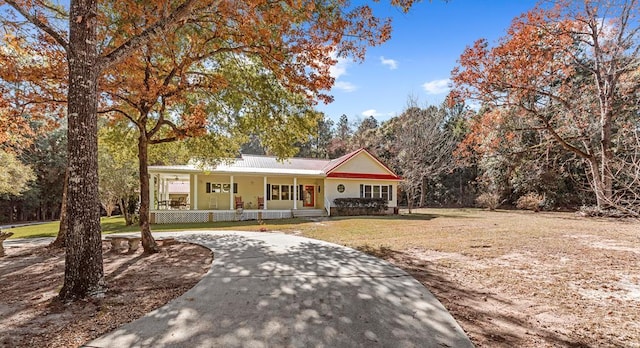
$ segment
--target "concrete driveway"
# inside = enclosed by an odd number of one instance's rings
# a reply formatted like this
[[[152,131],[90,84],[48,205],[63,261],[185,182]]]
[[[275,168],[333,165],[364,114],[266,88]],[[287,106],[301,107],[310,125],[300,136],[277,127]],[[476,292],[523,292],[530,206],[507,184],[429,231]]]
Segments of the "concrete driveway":
[[[438,300],[418,282],[402,270],[384,261],[349,248],[316,240],[277,233],[237,232],[199,232],[189,233],[156,233],[157,236],[175,235],[178,239],[203,245],[213,250],[214,260],[211,270],[196,286],[177,299],[137,320],[86,344],[86,347],[472,347],[470,340]]]

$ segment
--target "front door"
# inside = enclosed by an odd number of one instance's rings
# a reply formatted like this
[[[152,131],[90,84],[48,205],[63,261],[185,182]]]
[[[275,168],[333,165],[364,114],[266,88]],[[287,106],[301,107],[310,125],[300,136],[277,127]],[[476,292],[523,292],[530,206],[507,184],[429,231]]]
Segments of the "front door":
[[[305,185],[304,188],[304,195],[303,206],[306,207],[314,207],[315,205],[315,187],[312,185]]]

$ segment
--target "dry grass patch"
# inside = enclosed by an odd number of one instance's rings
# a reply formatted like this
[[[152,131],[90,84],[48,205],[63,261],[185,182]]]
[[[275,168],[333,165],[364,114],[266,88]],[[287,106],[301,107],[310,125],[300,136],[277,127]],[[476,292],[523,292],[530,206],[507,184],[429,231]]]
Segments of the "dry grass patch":
[[[411,216],[331,219],[296,227],[304,235],[358,248],[386,259],[410,272],[439,298],[478,346],[497,347],[543,347],[547,346],[588,347],[595,346],[640,347],[640,222],[633,220],[597,219],[580,217],[570,213],[539,213],[516,211],[484,211],[473,209],[424,209]]]

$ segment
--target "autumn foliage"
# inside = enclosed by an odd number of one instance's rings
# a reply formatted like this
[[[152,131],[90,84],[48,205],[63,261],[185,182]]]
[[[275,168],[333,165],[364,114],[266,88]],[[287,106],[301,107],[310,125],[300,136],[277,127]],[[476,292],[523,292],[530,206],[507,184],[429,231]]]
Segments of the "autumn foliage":
[[[498,151],[532,151],[536,148],[544,148],[542,142],[523,147],[522,137],[534,131],[544,135],[544,141],[558,145],[584,162],[588,168],[592,189],[600,208],[629,206],[629,198],[637,203],[638,187],[631,188],[629,183],[616,182],[620,159],[615,153],[627,152],[634,139],[624,136],[624,129],[637,129],[637,121],[632,116],[638,109],[637,99],[640,88],[638,69],[640,34],[638,24],[640,6],[637,0],[607,1],[557,1],[552,4],[544,3],[515,19],[504,37],[491,48],[487,40],[479,40],[465,50],[452,74],[454,89],[449,97],[452,102],[473,99],[482,105],[479,116],[473,120],[470,133],[457,151],[462,157],[474,154],[489,155]]]
[[[229,75],[217,73],[218,57],[223,55],[258,66],[288,93],[306,98],[306,104],[332,100],[327,93],[333,83],[329,70],[338,57],[364,58],[366,47],[383,42],[389,38],[391,25],[389,20],[376,17],[369,5],[353,5],[345,0],[302,1],[214,1],[194,0],[172,1],[114,1],[72,0],[68,8],[48,1],[2,0],[0,6],[3,13],[1,39],[6,68],[1,76],[0,121],[24,134],[28,133],[26,123],[19,118],[47,118],[67,102],[69,134],[69,238],[64,285],[60,295],[66,299],[74,299],[100,290],[102,273],[97,181],[97,122],[98,104],[104,113],[116,113],[132,122],[140,131],[140,150],[149,143],[222,132],[209,116],[215,111],[220,115],[229,110],[211,110],[194,89],[206,89],[217,95],[228,96]],[[408,10],[413,0],[391,0],[392,4]],[[14,81],[29,87],[16,93]],[[25,61],[29,56],[36,57],[36,62]],[[49,105],[30,110],[33,105]],[[224,123],[224,118],[212,118]]]

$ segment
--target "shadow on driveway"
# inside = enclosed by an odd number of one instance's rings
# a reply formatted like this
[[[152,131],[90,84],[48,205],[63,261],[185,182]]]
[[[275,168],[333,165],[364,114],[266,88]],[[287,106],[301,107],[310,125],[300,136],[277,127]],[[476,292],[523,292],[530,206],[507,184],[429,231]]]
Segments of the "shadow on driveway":
[[[192,289],[176,300],[117,330],[87,344],[87,347],[349,347],[472,347],[471,343],[458,325],[435,297],[407,273],[382,260],[355,250],[320,241],[288,235],[272,233],[252,233],[221,232],[214,234],[178,235],[180,239],[204,245],[213,249],[215,260],[209,273]]]

